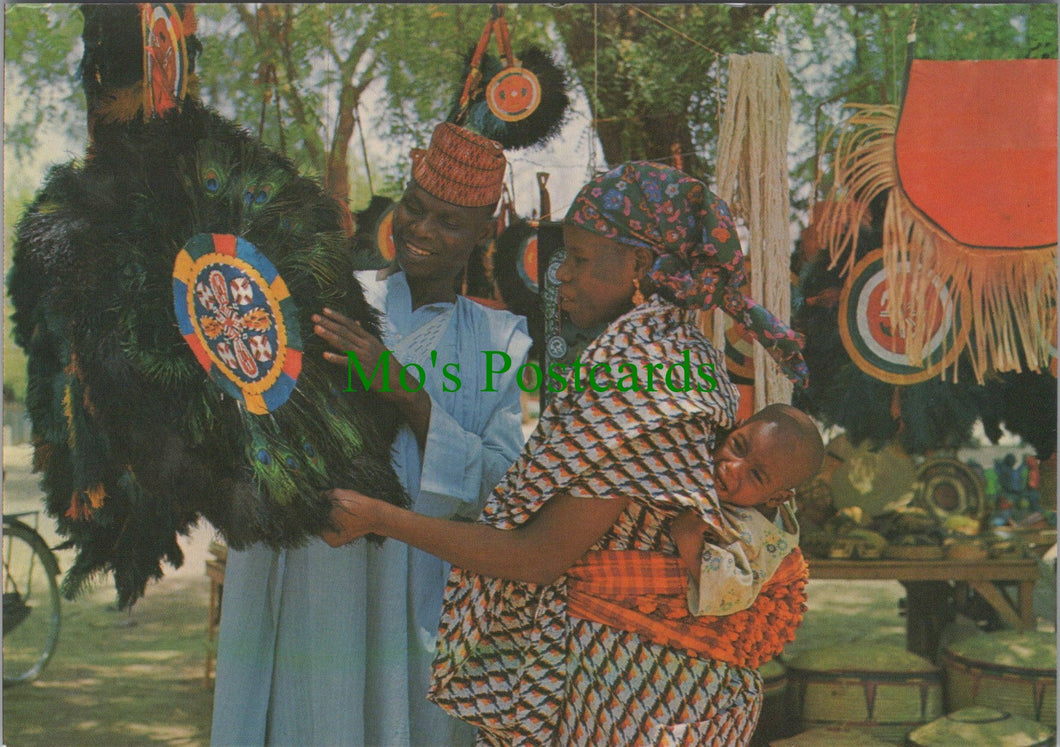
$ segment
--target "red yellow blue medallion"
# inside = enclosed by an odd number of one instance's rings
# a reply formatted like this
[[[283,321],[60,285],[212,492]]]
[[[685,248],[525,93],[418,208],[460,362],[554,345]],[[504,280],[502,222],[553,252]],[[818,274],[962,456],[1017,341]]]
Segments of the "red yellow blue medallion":
[[[143,63],[144,116],[145,121],[153,116],[162,116],[173,109],[180,107],[187,93],[189,73],[189,64],[187,46],[188,26],[194,26],[194,12],[191,6],[186,6],[183,19],[173,3],[141,3],[142,36],[144,40]]]
[[[227,393],[241,401],[249,412],[256,414],[272,412],[286,402],[297,383],[302,363],[302,342],[298,322],[298,311],[283,279],[269,260],[251,243],[233,234],[203,234],[192,237],[177,255],[173,271],[174,308],[181,333],[199,362],[214,381]]]

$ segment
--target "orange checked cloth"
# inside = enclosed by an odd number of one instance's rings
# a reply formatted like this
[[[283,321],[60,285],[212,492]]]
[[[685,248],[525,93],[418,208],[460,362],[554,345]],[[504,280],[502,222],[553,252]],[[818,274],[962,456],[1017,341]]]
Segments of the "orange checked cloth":
[[[806,609],[805,585],[808,579],[808,568],[799,549],[795,548],[781,563],[774,575],[765,584],[751,607],[727,616],[693,616],[688,611],[686,589],[690,579],[679,558],[648,551],[593,551],[567,571],[568,614],[637,634],[653,642],[687,652],[690,656],[720,660],[733,665],[756,668],[780,653],[786,643],[792,641]]]

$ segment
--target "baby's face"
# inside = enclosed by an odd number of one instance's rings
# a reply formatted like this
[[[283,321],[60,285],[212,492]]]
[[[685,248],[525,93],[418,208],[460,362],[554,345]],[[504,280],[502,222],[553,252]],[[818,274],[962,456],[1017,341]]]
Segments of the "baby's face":
[[[790,497],[790,488],[796,484],[800,476],[798,467],[776,424],[765,421],[755,421],[742,425],[728,435],[714,455],[715,468],[714,477],[719,498],[722,502],[742,506],[755,506],[771,502],[778,503]]]

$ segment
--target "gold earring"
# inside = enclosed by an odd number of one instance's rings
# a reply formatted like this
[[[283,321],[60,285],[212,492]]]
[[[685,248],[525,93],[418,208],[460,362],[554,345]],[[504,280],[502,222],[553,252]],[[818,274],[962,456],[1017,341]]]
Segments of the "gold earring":
[[[634,306],[640,305],[644,303],[645,299],[641,291],[640,286],[639,278],[633,278],[634,292],[631,299]]]

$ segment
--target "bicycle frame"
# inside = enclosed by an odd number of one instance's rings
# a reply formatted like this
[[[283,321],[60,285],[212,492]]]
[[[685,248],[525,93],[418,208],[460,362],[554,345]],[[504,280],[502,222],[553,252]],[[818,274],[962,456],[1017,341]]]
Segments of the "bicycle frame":
[[[60,625],[60,598],[57,582],[60,572],[58,562],[52,550],[34,526],[22,519],[32,515],[36,525],[37,511],[3,515],[3,630],[4,645],[3,687],[31,681],[39,675],[53,654],[57,643]]]

